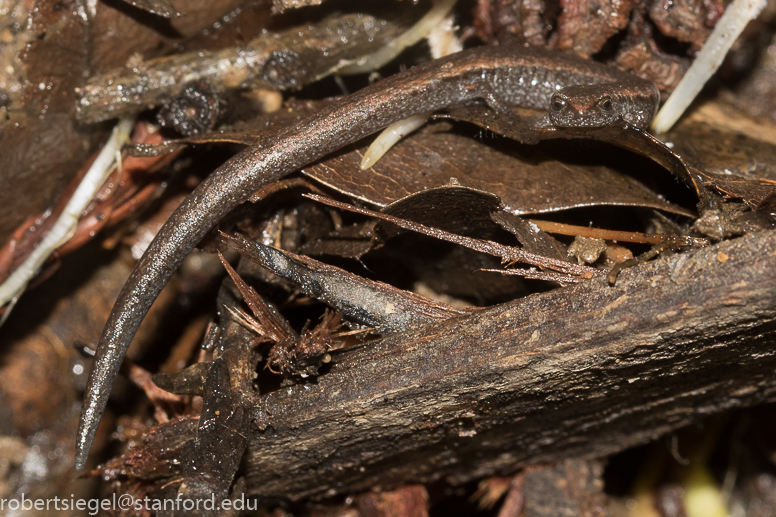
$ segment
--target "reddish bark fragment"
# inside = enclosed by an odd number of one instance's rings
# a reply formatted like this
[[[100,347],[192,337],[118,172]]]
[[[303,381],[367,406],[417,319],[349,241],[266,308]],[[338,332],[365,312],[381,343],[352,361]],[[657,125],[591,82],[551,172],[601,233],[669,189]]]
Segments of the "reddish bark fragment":
[[[522,489],[525,496],[524,511],[526,517],[601,517],[605,514],[606,496],[603,490],[603,463],[594,461],[574,460],[565,460],[553,466],[526,470]]]
[[[691,43],[691,50],[698,51],[705,41],[719,17],[724,10],[725,4],[720,0],[663,0],[653,4],[649,11],[649,16],[663,35],[672,37],[682,42]]]
[[[552,26],[549,20],[546,6],[544,0],[496,0],[492,2],[488,0],[481,0],[475,9],[474,16],[474,22],[477,36],[484,41],[489,42],[495,40],[517,40],[527,43],[532,46],[546,46],[548,34]]]
[[[357,505],[362,517],[428,517],[428,493],[423,485],[409,485],[391,492],[369,493],[358,498]]]
[[[601,50],[608,39],[621,30],[627,27],[634,4],[634,0],[560,0],[563,11],[558,19],[558,31],[560,37],[558,47],[562,50],[569,50],[580,56],[589,57]]]
[[[514,476],[511,480],[509,491],[499,511],[498,517],[519,517],[524,507],[524,487],[525,473],[521,472]]]
[[[681,59],[660,53],[655,46],[653,41],[644,40],[636,45],[623,48],[618,54],[616,58],[617,65],[626,70],[633,71],[636,75],[655,82],[661,92],[670,93],[678,84],[685,72],[687,67]]]

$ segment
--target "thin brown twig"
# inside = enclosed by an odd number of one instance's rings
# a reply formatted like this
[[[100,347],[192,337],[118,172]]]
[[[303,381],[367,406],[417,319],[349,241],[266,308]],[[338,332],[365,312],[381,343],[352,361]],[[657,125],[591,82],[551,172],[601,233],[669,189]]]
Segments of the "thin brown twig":
[[[671,241],[681,246],[698,247],[704,247],[709,245],[709,239],[673,234],[648,234],[636,232],[619,231],[585,227],[541,220],[528,220],[543,231],[548,233],[572,236],[581,236],[602,239],[615,242],[623,242],[653,244],[661,244],[667,241]]]
[[[600,270],[538,255],[519,249],[487,240],[476,239],[462,236],[402,219],[396,217],[336,201],[329,198],[312,194],[303,194],[308,198],[326,205],[331,206],[384,220],[400,227],[460,245],[501,258],[503,262],[516,261],[578,277],[576,281],[593,277],[602,274]]]

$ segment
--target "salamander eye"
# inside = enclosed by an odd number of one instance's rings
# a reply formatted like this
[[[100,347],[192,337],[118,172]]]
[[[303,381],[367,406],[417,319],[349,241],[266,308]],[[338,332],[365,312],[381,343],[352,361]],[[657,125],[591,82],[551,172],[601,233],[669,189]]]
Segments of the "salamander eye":
[[[597,102],[598,106],[604,110],[608,111],[612,109],[613,105],[611,98],[608,95],[603,97]]]
[[[567,106],[567,102],[558,94],[554,94],[551,99],[551,108],[555,111],[561,111]]]

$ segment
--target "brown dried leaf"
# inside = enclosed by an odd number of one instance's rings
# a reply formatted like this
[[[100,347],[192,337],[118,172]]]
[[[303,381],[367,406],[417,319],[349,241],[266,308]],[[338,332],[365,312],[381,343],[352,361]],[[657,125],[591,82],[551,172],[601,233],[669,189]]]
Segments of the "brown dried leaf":
[[[37,36],[25,46],[19,57],[24,65],[25,77],[21,99],[28,114],[38,111],[44,113],[73,112],[74,89],[82,80],[83,74],[89,70],[90,34],[87,22],[74,2],[72,6],[53,0],[37,0],[31,12],[30,27]]]
[[[364,147],[334,157],[302,170],[306,175],[342,193],[382,207],[417,192],[446,185],[454,178],[460,185],[498,196],[508,212],[518,214],[548,212],[583,206],[604,205],[622,205],[655,208],[678,214],[691,215],[685,210],[662,200],[638,182],[601,166],[568,164],[547,158],[533,148],[519,148],[513,151],[497,150],[474,139],[450,133],[439,133],[424,131],[399,143],[368,171],[359,170]],[[452,116],[486,124],[490,130],[515,138],[513,117],[505,117],[502,121],[510,127],[495,126],[496,119],[484,120],[475,116],[481,109],[473,111],[456,110]],[[516,135],[519,141],[526,135]]]
[[[451,185],[434,188],[411,194],[392,203],[382,209],[383,213],[411,220],[453,232],[485,238],[494,238],[496,227],[490,220],[490,213],[501,209],[501,203],[497,196],[470,188],[460,186],[451,178]],[[353,258],[359,258],[372,249],[382,246],[386,241],[406,231],[389,223],[378,221],[368,221],[343,227],[320,238],[306,242],[298,251],[304,254],[317,255],[327,254]]]
[[[333,231],[322,237],[308,241],[297,250],[302,254],[311,255],[329,255],[350,258],[359,258],[382,243],[382,239],[378,239],[374,230],[379,222],[372,220],[364,222],[348,225]]]
[[[699,170],[699,176],[706,187],[716,189],[727,197],[740,199],[754,210],[767,210],[776,194],[776,125],[747,115],[724,103],[716,102],[704,105],[691,116],[684,119],[667,135],[677,153]]]
[[[772,213],[773,205],[773,200],[776,199],[776,181],[761,178],[756,180],[747,179],[739,176],[723,176],[716,174],[708,174],[702,173],[705,185],[715,188],[727,197],[744,201],[753,210],[761,210],[767,213]]]
[[[43,212],[61,195],[62,191],[89,155],[89,148],[100,135],[100,131],[90,131],[78,126],[68,115],[60,113],[50,114],[42,118],[15,112],[8,121],[0,122],[0,149],[3,149],[0,171],[0,227],[0,243],[4,243],[10,234],[27,219]]]
[[[170,0],[172,8],[181,15],[165,19],[153,14],[144,12],[120,2],[97,2],[96,7],[96,16],[90,21],[91,33],[91,73],[101,73],[116,67],[125,67],[136,55],[148,59],[167,54],[181,47],[190,48],[186,38],[196,38],[205,29],[211,34],[217,32],[214,26],[216,22],[223,23],[222,17],[228,13],[234,18],[234,10],[245,2],[241,0]],[[245,41],[239,36],[235,35],[229,43],[233,45],[240,41]],[[213,41],[209,41],[198,48],[209,48]],[[268,22],[269,10],[265,8],[264,17]]]
[[[246,303],[249,307],[260,327],[262,337],[264,337],[268,340],[278,343],[291,339],[298,340],[299,336],[290,326],[288,322],[277,310],[274,306],[270,305],[251,287],[244,281],[224,258],[219,252],[219,257],[224,267],[242,295]]]
[[[496,227],[491,219],[490,214],[503,208],[501,201],[496,195],[460,185],[452,177],[449,185],[437,187],[411,194],[383,208],[382,213],[395,217],[412,221],[458,234],[486,238],[494,236]],[[375,232],[380,239],[387,240],[404,230],[384,221],[377,224]]]
[[[563,139],[575,139],[596,140],[612,144],[649,158],[670,171],[674,176],[696,192],[703,206],[712,206],[716,201],[713,197],[703,186],[702,178],[681,157],[665,144],[644,130],[628,125],[611,124],[601,128],[547,128],[538,130],[528,127],[525,121],[516,121],[513,117],[504,115],[483,107],[472,107],[453,110],[448,116],[456,120],[468,121],[489,130],[525,143],[537,143],[542,140]],[[665,206],[661,209],[693,217],[691,212],[671,205],[672,210]]]
[[[523,248],[532,253],[564,260],[570,261],[567,249],[564,245],[543,231],[536,225],[524,220],[520,217],[506,212],[500,211],[491,214],[491,219],[502,227],[516,236]]]

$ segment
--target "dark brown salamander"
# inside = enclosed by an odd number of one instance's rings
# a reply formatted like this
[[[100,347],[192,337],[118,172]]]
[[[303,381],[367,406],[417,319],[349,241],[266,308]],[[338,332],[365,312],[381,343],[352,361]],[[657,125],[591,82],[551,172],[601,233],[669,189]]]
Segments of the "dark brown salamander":
[[[277,180],[322,157],[406,117],[444,108],[481,102],[498,111],[509,112],[512,106],[550,110],[541,125],[597,127],[621,120],[645,129],[653,116],[659,101],[659,94],[654,84],[622,71],[568,55],[520,46],[488,46],[465,51],[419,65],[341,99],[262,143],[245,149],[216,170],[184,201],[162,228],[138,263],[117,299],[100,340],[86,390],[76,449],[76,469],[83,468],[112,385],[130,342],[153,301],[185,258],[206,234],[231,210],[248,199],[259,188]]]

